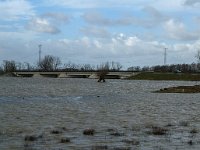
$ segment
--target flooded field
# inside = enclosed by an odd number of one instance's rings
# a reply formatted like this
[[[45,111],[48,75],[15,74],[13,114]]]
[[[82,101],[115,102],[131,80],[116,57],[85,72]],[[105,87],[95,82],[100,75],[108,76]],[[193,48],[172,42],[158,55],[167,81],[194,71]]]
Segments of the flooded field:
[[[169,94],[153,93],[153,91],[166,87],[175,86],[200,84],[200,82],[162,81],[140,81],[118,80],[107,80],[106,83],[97,83],[97,81],[92,79],[65,79],[43,78],[10,78],[2,77],[0,80],[0,150],[7,150],[80,150],[99,150],[103,149],[120,150],[141,150],[168,150],[177,149],[184,150],[193,149],[200,150],[200,94]]]

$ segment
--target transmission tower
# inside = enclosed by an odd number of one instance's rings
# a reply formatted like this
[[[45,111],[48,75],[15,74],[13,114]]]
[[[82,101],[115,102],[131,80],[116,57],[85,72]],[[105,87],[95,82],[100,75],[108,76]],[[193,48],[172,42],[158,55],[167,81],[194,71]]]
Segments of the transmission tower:
[[[42,46],[41,44],[38,45],[39,49],[39,65],[41,61],[41,54],[42,50],[41,52]]]
[[[167,59],[167,48],[164,48],[164,65],[166,65]]]

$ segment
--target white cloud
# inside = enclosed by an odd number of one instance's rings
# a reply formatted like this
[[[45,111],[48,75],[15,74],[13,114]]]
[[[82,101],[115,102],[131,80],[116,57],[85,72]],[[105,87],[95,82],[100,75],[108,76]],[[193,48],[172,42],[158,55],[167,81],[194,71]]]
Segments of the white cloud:
[[[195,61],[194,54],[195,56],[195,49],[200,46],[200,41],[192,43],[180,43],[168,45],[168,44],[154,40],[155,41],[146,41],[141,39],[136,36],[127,36],[121,33],[109,39],[95,39],[87,37],[84,37],[80,39],[75,40],[63,39],[62,42],[65,41],[62,47],[62,56],[66,56],[70,58],[71,61],[75,60],[78,58],[82,58],[82,60],[88,61],[88,63],[92,62],[96,62],[112,60],[117,60],[121,63],[127,65],[128,62],[132,62],[134,60],[135,64],[131,65],[155,65],[163,63],[163,52],[165,47],[169,48],[168,49],[168,64],[175,63],[191,63]],[[55,45],[62,45],[58,44],[62,41],[54,41],[53,43],[49,43],[51,46],[48,47],[55,47]],[[58,49],[57,47],[53,49]],[[56,52],[59,54],[59,51]]]
[[[1,0],[0,3],[0,19],[3,20],[12,20],[21,19],[21,18],[25,19],[29,18],[29,17],[34,15],[34,12],[33,7],[28,1],[24,0]]]
[[[102,46],[102,42],[101,44],[98,40],[94,40],[94,43],[95,47],[100,49],[101,47],[102,49],[103,44]]]
[[[198,33],[194,31],[191,32],[186,29],[185,25],[181,22],[176,21],[172,19],[168,20],[164,25],[164,29],[165,29],[167,34],[169,38],[176,40],[184,40],[182,41],[190,40],[188,41],[193,40],[197,40],[199,37],[199,33]]]
[[[129,46],[133,46],[137,44],[137,43],[141,41],[141,40],[136,37],[128,37],[125,41],[125,45]]]
[[[191,63],[195,60],[194,56],[195,54],[195,50],[200,47],[200,40],[193,43],[180,43],[168,45],[168,44],[154,40],[145,40],[133,35],[129,36],[123,33],[119,33],[119,34],[109,38],[102,38],[84,37],[76,39],[70,39],[64,38],[56,40],[46,40],[38,41],[37,36],[30,32],[30,34],[24,33],[9,33],[11,34],[1,32],[0,35],[1,55],[0,59],[13,59],[21,61],[28,61],[33,62],[37,61],[38,55],[38,44],[42,43],[42,54],[43,56],[48,54],[57,56],[61,58],[64,63],[71,61],[75,63],[93,63],[97,64],[101,62],[110,61],[118,61],[125,66],[130,65],[155,65],[163,63],[163,53],[164,47],[168,47],[168,63]],[[134,64],[129,64],[129,62],[133,62],[134,60]],[[27,60],[27,56],[32,57]],[[4,56],[4,58],[1,57]]]
[[[45,33],[56,34],[60,32],[60,30],[49,22],[49,21],[43,18],[35,18],[33,19],[28,23],[27,28],[30,30],[38,32]]]

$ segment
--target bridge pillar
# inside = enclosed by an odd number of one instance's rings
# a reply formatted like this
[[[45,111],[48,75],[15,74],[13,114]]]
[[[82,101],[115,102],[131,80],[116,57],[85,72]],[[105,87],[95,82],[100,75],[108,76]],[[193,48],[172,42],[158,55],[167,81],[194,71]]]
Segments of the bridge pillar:
[[[68,77],[66,73],[62,72],[64,73],[60,73],[58,76],[58,78],[67,78]]]
[[[33,77],[44,77],[39,73],[35,73],[34,72]]]
[[[97,79],[98,77],[96,73],[91,74],[88,78],[91,79]]]

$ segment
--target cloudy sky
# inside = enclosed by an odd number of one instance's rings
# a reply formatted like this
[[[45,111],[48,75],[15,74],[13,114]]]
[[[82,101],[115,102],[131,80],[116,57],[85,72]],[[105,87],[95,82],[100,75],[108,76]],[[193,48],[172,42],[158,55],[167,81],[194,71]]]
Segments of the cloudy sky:
[[[167,48],[167,64],[188,63],[196,62],[195,55],[200,47],[200,0],[109,0],[0,0],[0,63],[4,60],[14,60],[22,62],[27,62],[36,63],[38,60],[38,45],[42,43],[42,56],[47,55],[52,55],[60,57],[63,63],[72,62],[79,64],[98,64],[107,61],[113,61],[120,62],[125,68],[131,66],[162,65],[164,56],[164,48]]]

